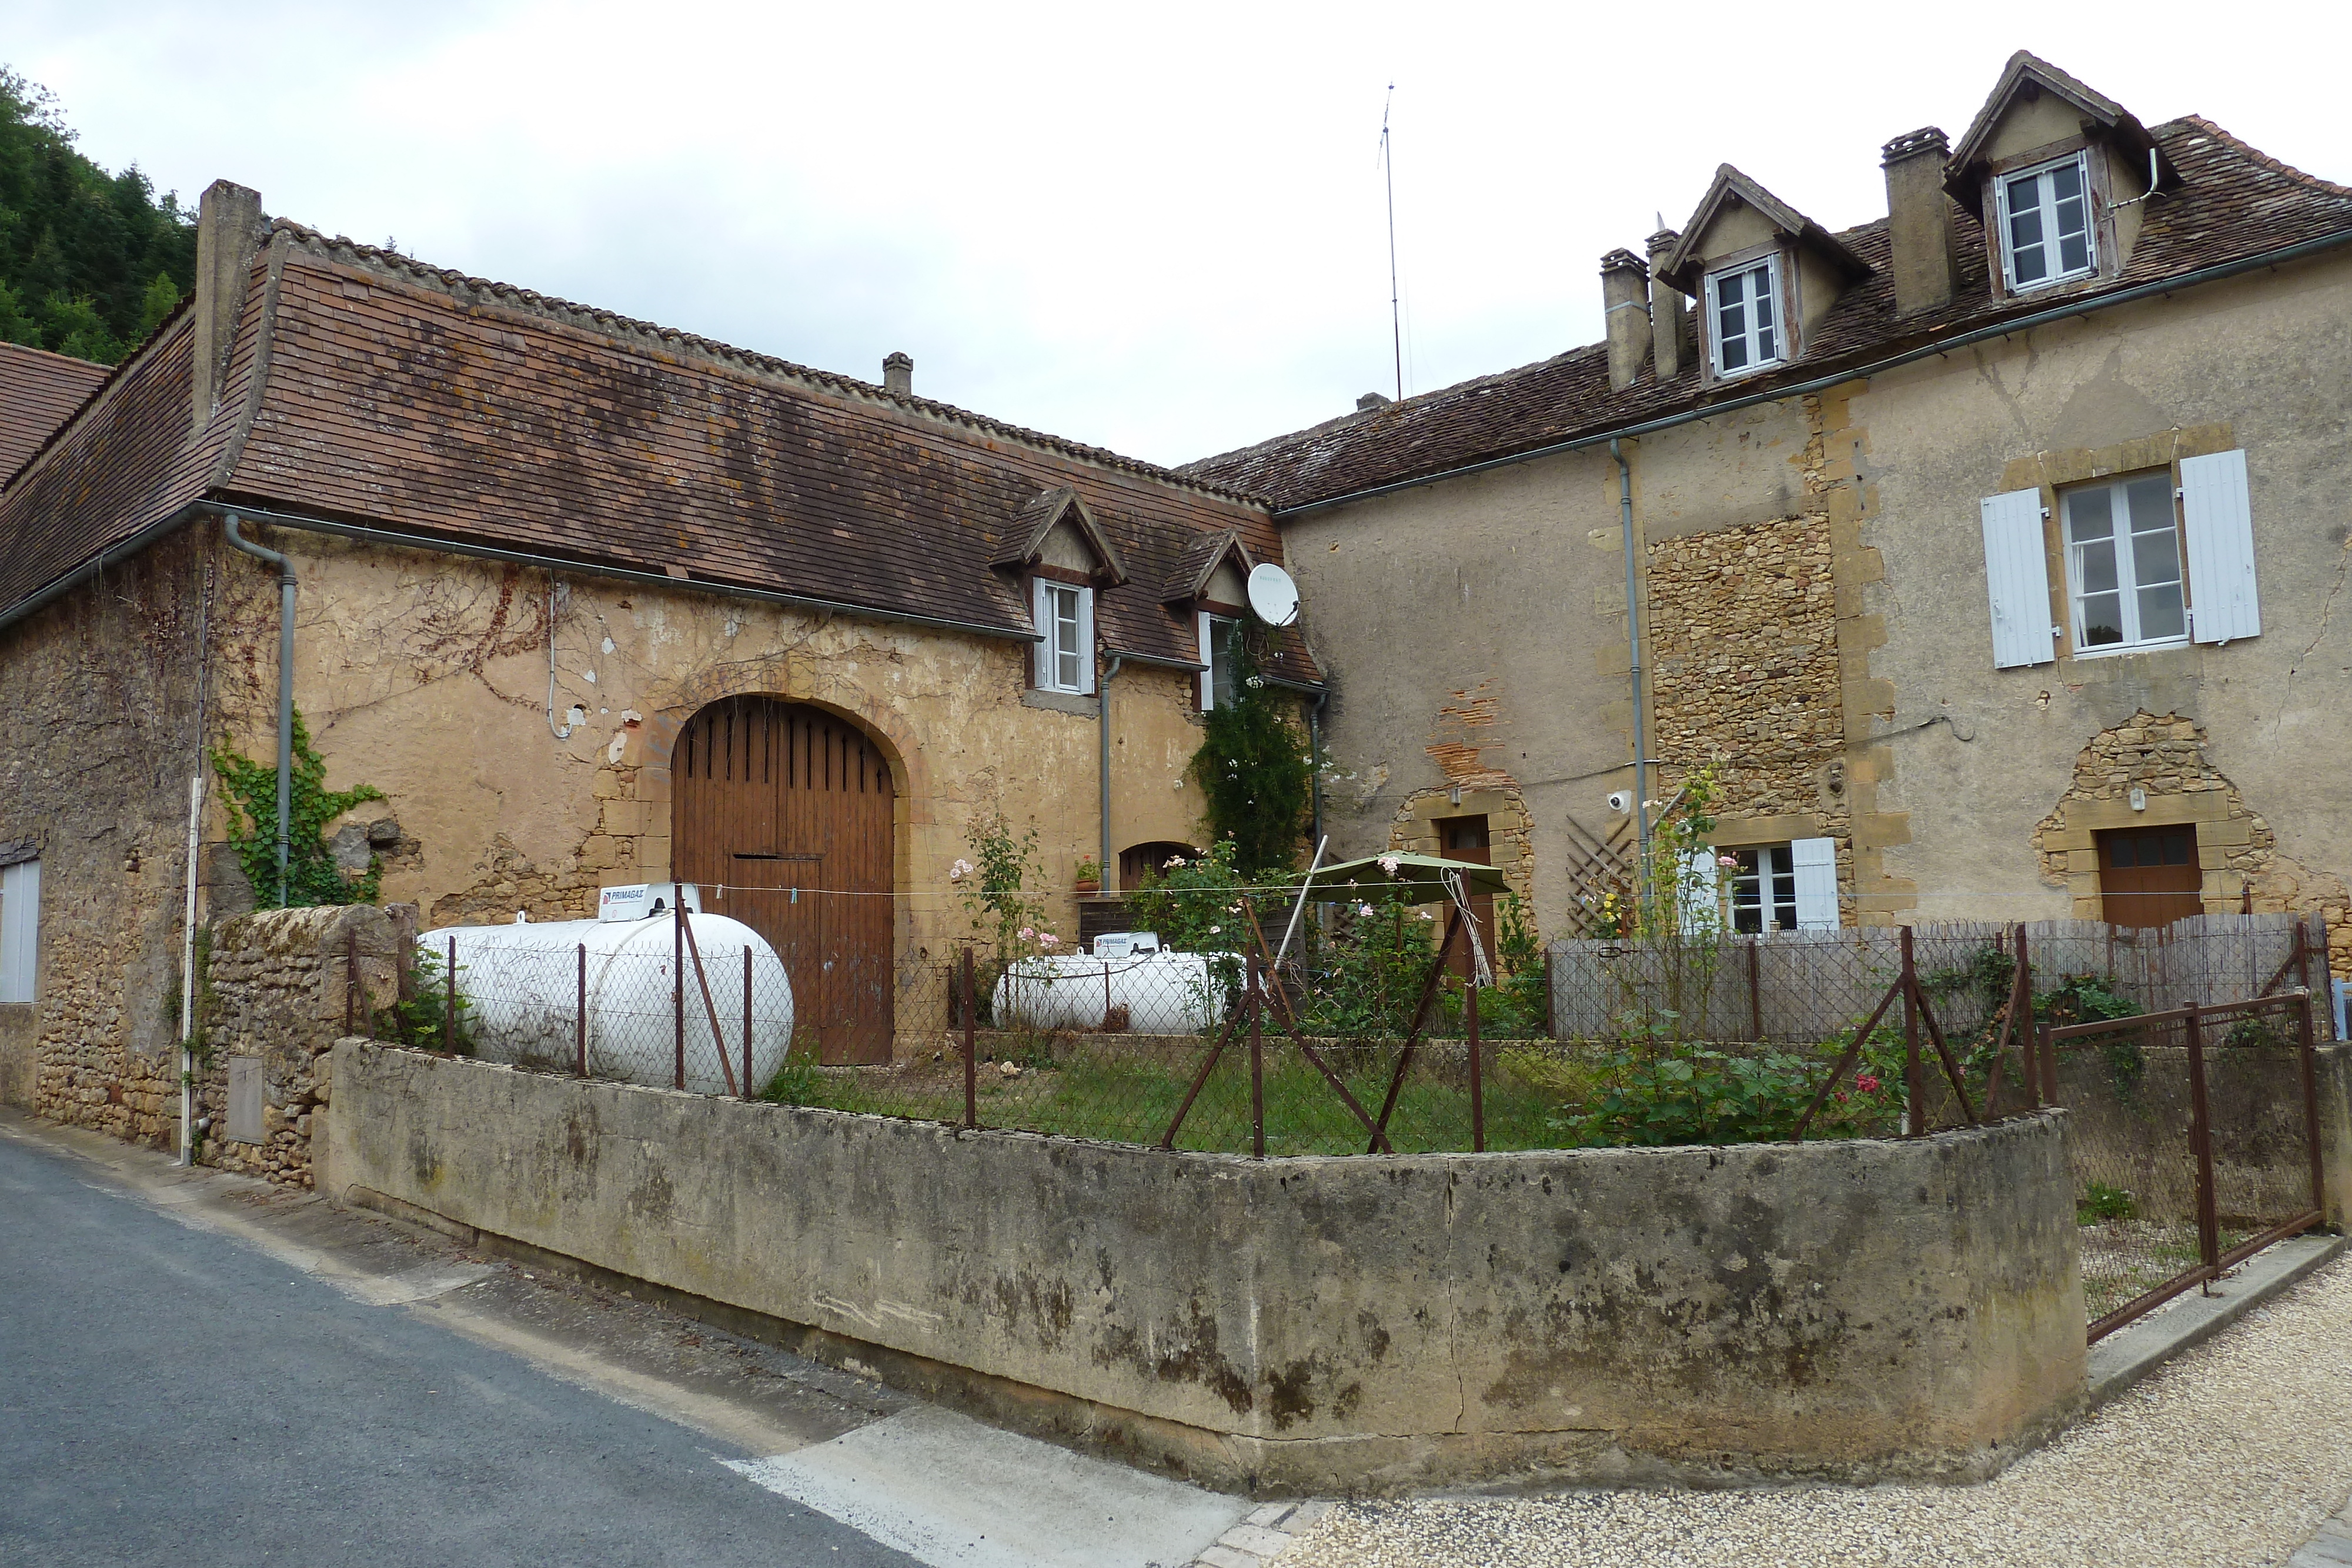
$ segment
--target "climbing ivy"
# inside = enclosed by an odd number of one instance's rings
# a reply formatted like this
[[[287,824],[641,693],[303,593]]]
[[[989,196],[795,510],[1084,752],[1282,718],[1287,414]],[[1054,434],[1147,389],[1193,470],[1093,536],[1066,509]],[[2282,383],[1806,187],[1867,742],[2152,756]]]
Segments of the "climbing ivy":
[[[373,855],[364,874],[350,878],[335,864],[323,831],[328,823],[360,803],[385,799],[381,791],[364,784],[339,792],[326,789],[326,764],[313,747],[299,708],[293,712],[288,874],[285,904],[292,906],[373,903],[378,894],[383,867]],[[253,888],[257,904],[274,904],[278,883],[276,852],[277,775],[275,761],[253,761],[224,747],[212,750],[211,760],[224,789],[230,820],[229,840]]]
[[[1286,871],[1295,866],[1307,829],[1310,804],[1311,768],[1304,739],[1266,689],[1244,641],[1237,637],[1234,643],[1239,665],[1234,697],[1206,713],[1204,739],[1189,768],[1205,795],[1204,814],[1213,842],[1233,844],[1233,863],[1245,878]]]

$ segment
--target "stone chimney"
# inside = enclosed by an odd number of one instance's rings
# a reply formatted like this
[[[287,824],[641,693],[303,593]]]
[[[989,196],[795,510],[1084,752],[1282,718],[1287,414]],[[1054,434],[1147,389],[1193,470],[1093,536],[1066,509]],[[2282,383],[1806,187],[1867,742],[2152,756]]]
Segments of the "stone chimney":
[[[1649,308],[1649,277],[1646,263],[1622,248],[1607,253],[1600,261],[1603,288],[1610,380],[1612,390],[1622,390],[1634,384],[1651,350],[1653,331]]]
[[[1658,378],[1662,381],[1671,380],[1679,373],[1687,342],[1687,314],[1683,294],[1656,277],[1656,270],[1681,238],[1676,231],[1664,227],[1648,238],[1647,246],[1653,282],[1651,312],[1653,346]]]
[[[1389,404],[1392,400],[1386,395],[1377,392],[1369,392],[1360,395],[1356,402],[1357,412],[1367,412]]]
[[[193,312],[194,352],[192,428],[200,432],[215,413],[245,305],[252,264],[262,236],[261,198],[257,191],[220,179],[205,189],[200,201]]]
[[[897,394],[912,396],[912,358],[902,351],[894,351],[887,356],[883,362],[883,383],[886,391]]]
[[[1885,143],[1882,153],[1889,205],[1890,264],[1898,316],[1947,305],[1954,298],[1957,255],[1951,204],[1943,184],[1949,151],[1947,136],[1940,129],[1927,126]]]

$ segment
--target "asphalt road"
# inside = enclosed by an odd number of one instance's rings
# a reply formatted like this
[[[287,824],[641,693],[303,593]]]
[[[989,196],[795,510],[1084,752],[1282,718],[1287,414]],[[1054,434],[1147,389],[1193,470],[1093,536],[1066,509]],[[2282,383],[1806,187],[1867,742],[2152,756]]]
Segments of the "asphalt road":
[[[908,1564],[916,1561],[744,1478],[723,1463],[756,1456],[542,1373],[520,1357],[449,1333],[407,1310],[364,1304],[314,1277],[219,1234],[183,1225],[58,1153],[0,1138],[0,1563],[131,1564],[204,1563],[401,1565],[601,1564]]]

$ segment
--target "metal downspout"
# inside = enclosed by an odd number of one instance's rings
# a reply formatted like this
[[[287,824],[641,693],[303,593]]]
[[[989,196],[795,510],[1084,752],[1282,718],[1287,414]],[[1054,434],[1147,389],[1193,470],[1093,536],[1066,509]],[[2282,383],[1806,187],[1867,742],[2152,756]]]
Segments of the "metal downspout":
[[[298,579],[286,556],[246,540],[239,532],[236,513],[224,513],[224,536],[234,548],[278,569],[280,588],[276,856],[278,881],[278,905],[286,908],[289,899],[294,623]]]
[[[1646,793],[1648,786],[1639,591],[1629,465],[1618,438],[1610,439],[1609,453],[1617,465],[1621,484],[1621,520],[1623,542],[1635,778],[1633,798],[1640,884],[1636,894],[1644,904],[1648,902],[1650,850]]]
[[[1098,680],[1099,810],[1100,855],[1098,862],[1098,886],[1107,891],[1111,887],[1110,762],[1110,685],[1123,665],[1123,656],[1114,654]]]

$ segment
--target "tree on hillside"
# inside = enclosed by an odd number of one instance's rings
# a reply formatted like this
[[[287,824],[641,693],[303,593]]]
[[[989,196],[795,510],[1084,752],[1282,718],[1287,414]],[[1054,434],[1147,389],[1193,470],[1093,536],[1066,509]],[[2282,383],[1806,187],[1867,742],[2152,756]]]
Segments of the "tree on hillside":
[[[134,165],[113,175],[77,151],[51,93],[0,66],[0,338],[111,365],[143,340],[192,287],[196,238],[192,218],[168,193],[158,201],[147,178]]]

